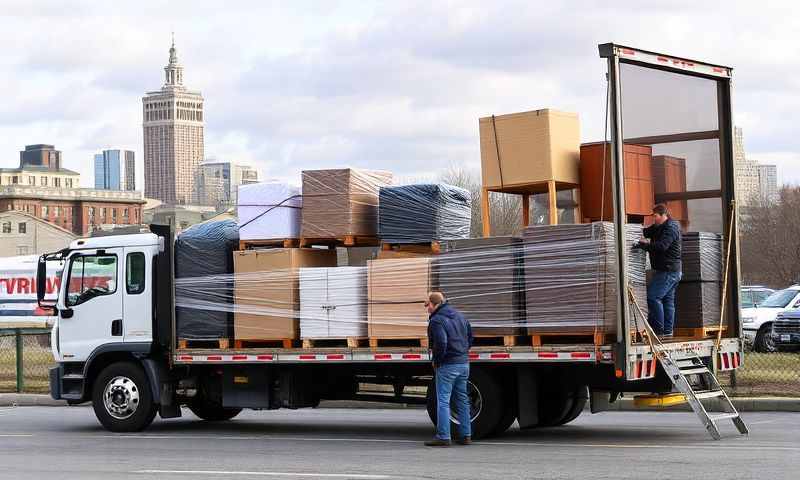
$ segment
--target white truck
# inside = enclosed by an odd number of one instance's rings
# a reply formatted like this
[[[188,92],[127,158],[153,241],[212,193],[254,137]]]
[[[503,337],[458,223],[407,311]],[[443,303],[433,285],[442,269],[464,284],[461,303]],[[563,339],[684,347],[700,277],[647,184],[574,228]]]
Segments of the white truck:
[[[66,249],[40,258],[38,285],[46,284],[46,264],[55,261],[64,265],[58,300],[54,304],[39,296],[40,304],[54,307],[58,317],[52,332],[52,346],[57,365],[50,372],[51,395],[74,404],[92,401],[97,418],[108,430],[121,432],[145,429],[157,413],[163,418],[179,417],[184,404],[204,420],[228,420],[245,408],[265,409],[313,407],[326,398],[426,404],[435,424],[435,394],[416,394],[432,381],[431,354],[420,347],[318,348],[179,349],[175,333],[175,316],[173,240],[170,226],[152,225],[151,233],[76,240]],[[657,348],[676,362],[697,360],[723,371],[740,367],[743,350],[739,312],[739,268],[733,211],[728,209],[734,199],[730,92],[731,68],[610,44],[599,45],[600,56],[608,62],[610,145],[616,232],[622,232],[626,222],[623,205],[626,174],[622,153],[623,143],[651,144],[655,152],[686,159],[686,186],[655,193],[657,202],[684,202],[697,226],[723,233],[731,249],[727,280],[725,331],[719,342],[712,336],[673,338]],[[671,392],[674,382],[658,362],[654,346],[635,334],[634,316],[628,302],[625,254],[617,255],[618,298],[616,340],[603,343],[560,343],[541,345],[476,347],[470,352],[471,372],[469,388],[474,436],[479,437],[503,432],[516,420],[522,428],[562,425],[576,419],[590,400],[593,412],[602,411],[623,392]],[[389,386],[385,394],[367,393],[360,388],[369,383]],[[616,235],[617,252],[624,252],[624,235]]]

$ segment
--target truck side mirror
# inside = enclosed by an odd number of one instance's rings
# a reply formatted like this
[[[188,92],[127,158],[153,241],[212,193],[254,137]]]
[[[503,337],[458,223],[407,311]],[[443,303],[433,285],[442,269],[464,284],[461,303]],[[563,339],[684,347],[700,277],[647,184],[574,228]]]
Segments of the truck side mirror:
[[[45,301],[44,299],[47,289],[47,263],[46,258],[43,254],[38,261],[37,267],[36,286],[37,302],[40,307],[46,307],[51,308],[55,306],[55,302],[51,301]]]

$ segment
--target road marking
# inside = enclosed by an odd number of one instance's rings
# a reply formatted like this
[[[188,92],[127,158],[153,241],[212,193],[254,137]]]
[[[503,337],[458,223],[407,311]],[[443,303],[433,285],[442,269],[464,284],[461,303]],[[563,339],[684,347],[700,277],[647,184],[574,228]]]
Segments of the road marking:
[[[35,435],[31,434],[0,434],[0,437],[32,437]]]
[[[202,475],[230,475],[253,476],[290,477],[338,478],[346,478],[372,480],[380,480],[394,478],[386,475],[360,474],[343,474],[307,472],[269,472],[247,471],[222,471],[200,470],[141,470],[133,472],[140,474],[171,474]]]

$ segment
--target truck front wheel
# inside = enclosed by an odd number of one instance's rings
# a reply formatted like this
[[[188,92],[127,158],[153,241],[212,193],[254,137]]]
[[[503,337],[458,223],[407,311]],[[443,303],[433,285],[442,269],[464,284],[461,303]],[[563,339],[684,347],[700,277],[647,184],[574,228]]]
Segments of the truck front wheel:
[[[484,370],[473,366],[470,373],[467,392],[471,403],[470,410],[472,437],[476,439],[492,435],[499,430],[500,424],[504,421],[506,409],[511,407],[504,399],[504,393],[499,383]],[[435,381],[431,380],[427,392],[427,410],[434,427],[437,423],[437,403]],[[451,402],[451,431],[453,435],[458,435],[457,424]]]
[[[135,432],[140,431],[149,426],[157,412],[156,406],[153,402],[151,391],[144,372],[140,366],[130,362],[116,362],[103,369],[95,381],[92,394],[93,408],[96,416],[102,425],[108,430],[114,432]]]

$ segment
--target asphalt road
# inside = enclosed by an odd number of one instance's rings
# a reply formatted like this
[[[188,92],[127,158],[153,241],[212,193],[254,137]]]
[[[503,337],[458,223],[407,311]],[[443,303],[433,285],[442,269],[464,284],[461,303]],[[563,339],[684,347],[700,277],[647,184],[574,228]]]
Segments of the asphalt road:
[[[730,422],[725,422],[723,441],[712,441],[691,412],[610,412],[594,415],[586,413],[569,426],[525,431],[514,429],[500,438],[479,442],[472,446],[431,449],[421,445],[433,433],[425,412],[418,409],[326,409],[286,411],[244,412],[228,424],[206,424],[185,411],[185,418],[156,422],[142,434],[112,434],[100,428],[89,407],[0,407],[0,479],[116,479],[120,478],[211,479],[303,478],[380,480],[385,479],[605,479],[737,479],[742,478],[797,479],[800,471],[800,413],[749,413],[744,417],[752,432],[748,437],[738,436]]]

